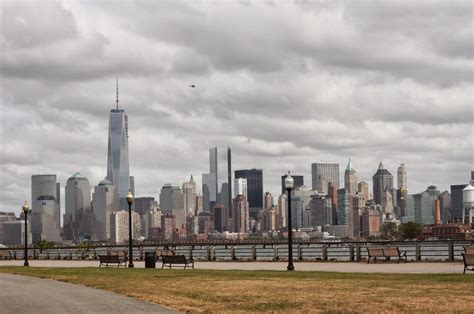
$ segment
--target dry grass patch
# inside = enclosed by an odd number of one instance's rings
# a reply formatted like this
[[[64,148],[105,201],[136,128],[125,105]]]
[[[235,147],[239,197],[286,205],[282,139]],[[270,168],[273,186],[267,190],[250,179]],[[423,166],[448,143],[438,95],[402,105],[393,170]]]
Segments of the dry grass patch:
[[[0,272],[7,272],[47,278],[90,286],[111,291],[146,301],[165,305],[182,311],[193,312],[369,312],[461,312],[472,313],[474,309],[474,275],[394,274],[377,274],[310,272],[247,271],[175,270],[72,268],[41,268],[1,267]]]

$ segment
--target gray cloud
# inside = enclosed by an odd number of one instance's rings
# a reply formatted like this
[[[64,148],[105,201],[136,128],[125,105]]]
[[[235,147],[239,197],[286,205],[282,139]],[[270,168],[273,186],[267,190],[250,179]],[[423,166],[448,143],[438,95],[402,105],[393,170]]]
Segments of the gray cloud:
[[[100,1],[66,2],[2,2],[0,105],[0,171],[0,210],[19,211],[23,200],[30,198],[30,175],[38,173],[57,173],[62,185],[73,172],[80,171],[95,185],[106,173],[108,113],[115,104],[115,75],[120,77],[120,104],[129,114],[130,136],[130,169],[136,180],[136,194],[158,196],[161,186],[168,182],[182,183],[192,174],[199,182],[201,174],[208,171],[208,148],[216,146],[231,146],[233,154],[234,169],[255,167],[264,169],[264,187],[276,196],[280,190],[280,176],[288,170],[304,176],[310,186],[310,163],[321,160],[341,163],[342,170],[351,156],[360,180],[370,181],[381,158],[393,175],[401,162],[407,163],[410,191],[419,192],[432,183],[445,190],[451,184],[467,182],[469,171],[474,168],[473,55],[472,3],[468,1],[444,2],[392,2],[362,1],[355,4],[341,1],[325,2],[308,1],[286,2],[237,1],[233,2],[143,1],[121,2]]]

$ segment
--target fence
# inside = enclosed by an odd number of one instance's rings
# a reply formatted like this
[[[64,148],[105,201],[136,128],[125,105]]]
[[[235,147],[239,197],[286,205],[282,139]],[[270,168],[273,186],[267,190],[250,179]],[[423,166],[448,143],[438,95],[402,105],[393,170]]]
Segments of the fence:
[[[355,262],[366,260],[367,256],[366,247],[395,246],[399,247],[400,251],[405,251],[409,261],[453,261],[462,260],[461,254],[464,250],[463,246],[474,245],[474,241],[456,241],[417,241],[395,242],[298,242],[293,244],[293,256],[295,261],[348,261]],[[286,241],[262,242],[254,241],[250,243],[209,243],[167,244],[171,247],[174,247],[176,254],[183,254],[196,260],[223,261],[271,261],[286,260],[288,256],[288,245]],[[115,246],[69,247],[57,247],[48,249],[28,248],[28,256],[32,259],[67,260],[97,260],[99,255],[107,254],[109,250],[127,250],[128,246],[120,245]],[[133,246],[133,255],[136,260],[143,260],[145,252],[154,251],[157,246],[161,248],[165,245],[142,244]],[[7,259],[24,259],[24,248],[0,248],[0,257]]]

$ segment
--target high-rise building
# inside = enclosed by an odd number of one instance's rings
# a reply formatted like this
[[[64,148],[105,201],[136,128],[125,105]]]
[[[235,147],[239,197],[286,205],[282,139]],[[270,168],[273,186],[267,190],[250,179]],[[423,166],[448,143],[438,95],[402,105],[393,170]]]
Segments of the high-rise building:
[[[162,212],[159,210],[155,208],[148,210],[147,213],[143,216],[144,222],[144,229],[143,236],[147,239],[152,239],[157,240],[159,237],[159,232],[161,229],[161,220]]]
[[[328,196],[321,193],[322,194],[312,194],[310,203],[309,207],[311,211],[311,227],[319,226],[323,226],[328,224],[332,224],[332,204],[331,200]]]
[[[380,235],[381,220],[381,212],[372,207],[364,209],[361,219],[361,233],[363,238],[368,239],[371,237],[376,237]]]
[[[194,180],[192,174],[189,181],[182,184],[183,203],[183,207],[185,214],[185,215],[190,214],[195,214],[196,198],[197,193],[196,192],[196,184]]]
[[[265,192],[264,201],[264,205],[263,209],[271,209],[273,206],[273,197],[271,193],[269,192]]]
[[[91,197],[91,188],[88,179],[80,174],[78,171],[67,180],[65,191],[65,213],[63,217],[63,240],[75,240],[81,237],[87,236],[92,237],[92,224]]]
[[[235,171],[235,178],[245,178],[247,181],[247,192],[248,196],[247,199],[249,203],[249,212],[251,217],[258,220],[258,213],[263,207],[263,171],[260,169],[242,169]]]
[[[196,216],[200,214],[199,213],[203,212],[203,196],[201,195],[196,195],[195,200],[195,211],[194,215]]]
[[[239,233],[247,233],[249,228],[249,212],[248,203],[244,195],[240,194],[234,198],[233,205],[233,220],[234,226],[233,231]]]
[[[129,238],[129,212],[125,210],[120,210],[122,211],[113,212],[110,219],[111,241],[117,244],[124,244]],[[132,210],[132,239],[137,239],[140,235],[140,215]]]
[[[369,199],[369,187],[367,182],[362,181],[358,183],[358,193],[359,193],[363,203],[365,204]]]
[[[218,232],[221,232],[228,231],[227,224],[228,220],[227,211],[225,207],[223,205],[217,204],[211,210],[211,216],[214,223],[214,230]]]
[[[4,241],[4,237],[6,234],[4,231],[4,223],[8,221],[16,221],[16,217],[15,213],[11,212],[0,212],[0,243],[5,244]]]
[[[156,202],[154,197],[135,197],[133,203],[134,207],[134,211],[136,211],[141,216],[143,216],[147,214],[153,207],[157,207],[158,206],[158,202],[157,201]]]
[[[355,195],[357,191],[357,183],[356,172],[352,164],[351,159],[349,159],[348,164],[345,171],[344,178],[344,183],[345,188],[350,195]]]
[[[463,220],[464,215],[463,204],[463,189],[468,185],[466,184],[461,184],[457,185],[451,185],[451,219],[455,219],[460,222],[464,221]]]
[[[407,188],[407,175],[406,168],[404,163],[401,163],[397,171],[397,187],[399,190],[404,189],[406,190]]]
[[[60,241],[60,185],[56,181],[56,175],[33,175],[31,178],[32,198],[31,205],[32,203],[31,227],[33,243],[35,243],[42,239],[50,241]]]
[[[308,208],[311,201],[311,196],[317,193],[306,186],[302,186],[297,189],[292,191],[291,194],[292,218],[292,228],[299,228],[303,227],[303,221],[304,211]]]
[[[335,184],[329,182],[327,190],[327,194],[331,201],[332,207],[332,218],[331,220],[333,225],[337,225],[338,224],[337,203],[337,190]],[[319,193],[323,193],[324,194],[325,193],[321,192]]]
[[[378,204],[382,204],[382,192],[387,191],[392,192],[393,186],[393,177],[391,173],[383,166],[382,162],[380,162],[377,172],[373,176],[373,197],[377,205]]]
[[[9,221],[0,222],[0,225],[4,225],[2,226],[4,234],[0,240],[2,244],[7,245],[24,245],[25,241],[25,220],[7,220]],[[28,228],[28,244],[32,244],[31,228]]]
[[[94,187],[94,192],[92,197],[93,225],[93,239],[97,241],[101,240],[103,241],[110,240],[112,236],[110,227],[111,225],[110,221],[112,213],[119,210],[119,196],[117,191],[117,187],[113,185],[111,181],[105,179],[100,181],[98,185]]]
[[[351,217],[352,211],[352,198],[353,196],[348,192],[346,188],[342,188],[337,190],[337,224],[342,225],[350,225],[352,222],[352,215]]]
[[[231,216],[232,202],[232,187],[231,156],[231,148],[219,148],[215,147],[210,149],[209,152],[210,170],[208,174],[203,174],[203,178],[202,182],[204,211],[210,211],[216,203],[224,206]]]
[[[118,80],[117,82],[117,91],[116,108],[110,111],[109,122],[108,148],[107,171],[107,178],[117,189],[120,200],[120,207],[123,209],[129,209],[125,198],[130,188],[129,160],[128,139],[128,117],[123,109],[119,109],[118,90]]]
[[[404,223],[412,221],[422,224],[434,224],[435,220],[435,201],[439,194],[433,193],[428,190],[417,194],[407,195],[405,216],[402,217],[402,222]]]
[[[438,196],[439,202],[440,200],[441,217],[443,224],[446,224],[451,217],[451,212],[450,214],[451,208],[451,196],[449,192],[450,191],[444,191]]]
[[[294,183],[293,189],[296,189],[304,185],[304,176],[300,175],[295,175],[291,174],[292,179],[293,177]],[[281,187],[282,193],[285,193],[286,191],[285,182],[286,176],[287,178],[288,174],[286,174],[281,177]]]
[[[319,192],[326,194],[328,193],[328,183],[332,183],[338,190],[339,188],[339,164],[335,163],[312,163],[312,190],[316,190]]]
[[[183,203],[183,196],[181,190],[179,186],[168,183],[163,186],[160,193],[160,208],[163,213],[171,213],[175,218],[176,227],[179,228],[186,223],[186,214],[184,210]]]
[[[287,226],[287,222],[288,202],[287,193],[283,193],[278,197],[277,212],[277,227],[285,227]]]
[[[243,178],[235,178],[234,181],[234,198],[238,195],[242,195],[247,199],[248,196],[247,179]]]

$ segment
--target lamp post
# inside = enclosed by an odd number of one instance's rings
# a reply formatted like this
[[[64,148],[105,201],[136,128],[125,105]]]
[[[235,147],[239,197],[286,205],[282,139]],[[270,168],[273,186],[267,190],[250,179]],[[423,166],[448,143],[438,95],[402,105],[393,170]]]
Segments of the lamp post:
[[[27,228],[28,218],[29,206],[27,201],[26,200],[24,204],[22,207],[25,219],[25,238],[24,257],[24,266],[29,266],[28,257],[28,232]]]
[[[129,263],[128,267],[130,268],[134,268],[133,259],[132,237],[132,210],[131,210],[133,202],[134,197],[130,190],[129,191],[126,196],[127,202],[129,206]]]
[[[288,233],[288,263],[287,270],[289,271],[293,271],[294,269],[293,261],[292,240],[292,224],[291,203],[291,192],[294,186],[294,179],[290,176],[290,172],[288,172],[288,174],[286,178],[285,179],[285,187],[287,191],[288,207],[287,221]]]

